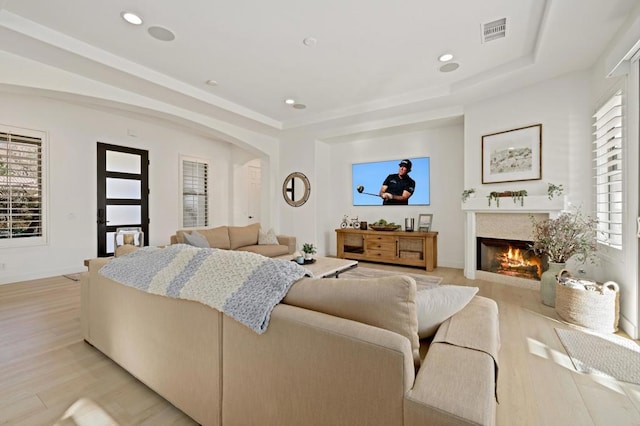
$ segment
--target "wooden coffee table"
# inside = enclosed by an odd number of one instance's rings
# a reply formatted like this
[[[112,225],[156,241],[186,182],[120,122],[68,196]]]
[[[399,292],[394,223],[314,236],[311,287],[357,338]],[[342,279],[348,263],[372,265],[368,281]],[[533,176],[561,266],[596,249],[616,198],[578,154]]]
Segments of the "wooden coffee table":
[[[337,278],[339,274],[351,269],[356,268],[358,264],[358,262],[354,260],[317,256],[314,263],[301,265],[313,273],[313,278]],[[279,256],[281,258],[291,259],[293,255],[287,254],[289,255]]]

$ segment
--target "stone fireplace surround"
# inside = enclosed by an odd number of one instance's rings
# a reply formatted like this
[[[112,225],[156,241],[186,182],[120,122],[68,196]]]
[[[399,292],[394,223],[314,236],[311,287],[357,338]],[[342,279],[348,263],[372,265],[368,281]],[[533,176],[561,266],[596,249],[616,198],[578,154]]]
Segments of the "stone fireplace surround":
[[[523,206],[519,202],[513,203],[511,198],[505,197],[500,200],[500,207],[496,206],[494,199],[489,207],[487,198],[483,196],[469,199],[462,205],[462,209],[465,213],[465,239],[464,276],[469,279],[481,279],[526,288],[539,289],[539,281],[477,270],[477,247],[476,238],[479,237],[531,241],[532,226],[530,216],[534,215],[538,221],[551,217],[557,217],[566,207],[566,197],[555,198],[551,200],[546,196],[525,196]]]

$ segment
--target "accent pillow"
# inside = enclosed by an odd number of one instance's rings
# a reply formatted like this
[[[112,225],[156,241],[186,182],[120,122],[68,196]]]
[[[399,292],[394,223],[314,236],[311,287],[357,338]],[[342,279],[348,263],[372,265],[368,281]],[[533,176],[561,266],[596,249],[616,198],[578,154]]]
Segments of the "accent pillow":
[[[432,337],[443,322],[461,310],[468,304],[478,291],[478,287],[474,287],[451,285],[444,285],[429,289],[419,290],[416,295],[416,306],[418,325],[418,334],[421,339]]]
[[[260,245],[279,245],[279,242],[275,233],[272,228],[265,232],[261,229],[259,230],[258,243]]]
[[[210,246],[208,240],[201,234],[197,231],[193,230],[190,234],[186,233],[185,232],[183,236],[186,243],[193,246],[203,248],[209,248]]]
[[[287,304],[359,322],[392,331],[406,337],[411,344],[413,359],[416,366],[420,365],[418,330],[415,301],[416,291],[416,284],[414,279],[408,276],[399,275],[376,278],[358,279],[348,279],[306,278],[294,283],[283,300]]]

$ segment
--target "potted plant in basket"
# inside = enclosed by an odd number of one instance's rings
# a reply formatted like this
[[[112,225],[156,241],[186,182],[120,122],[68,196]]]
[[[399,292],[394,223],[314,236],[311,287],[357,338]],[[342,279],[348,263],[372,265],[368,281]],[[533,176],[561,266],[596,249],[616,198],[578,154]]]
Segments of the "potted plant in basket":
[[[316,253],[317,251],[316,247],[311,243],[304,243],[302,249],[305,255],[305,259],[308,260],[312,259],[312,255]]]
[[[532,216],[533,232],[533,243],[531,247],[538,255],[548,255],[549,269],[542,274],[540,287],[542,302],[546,305],[554,307],[555,303],[556,276],[565,266],[567,261],[574,257],[580,262],[595,261],[597,220],[583,214],[577,209],[575,212],[563,212],[557,218],[543,220],[539,222]]]

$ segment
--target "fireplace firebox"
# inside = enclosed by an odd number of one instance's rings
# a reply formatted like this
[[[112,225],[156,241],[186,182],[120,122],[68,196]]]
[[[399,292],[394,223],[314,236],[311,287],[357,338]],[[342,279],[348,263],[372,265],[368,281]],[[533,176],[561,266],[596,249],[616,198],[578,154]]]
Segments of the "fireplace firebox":
[[[548,269],[548,261],[547,256],[540,256],[530,249],[532,242],[526,241],[477,237],[477,269],[479,270],[511,276],[536,280],[540,280],[542,273]]]

